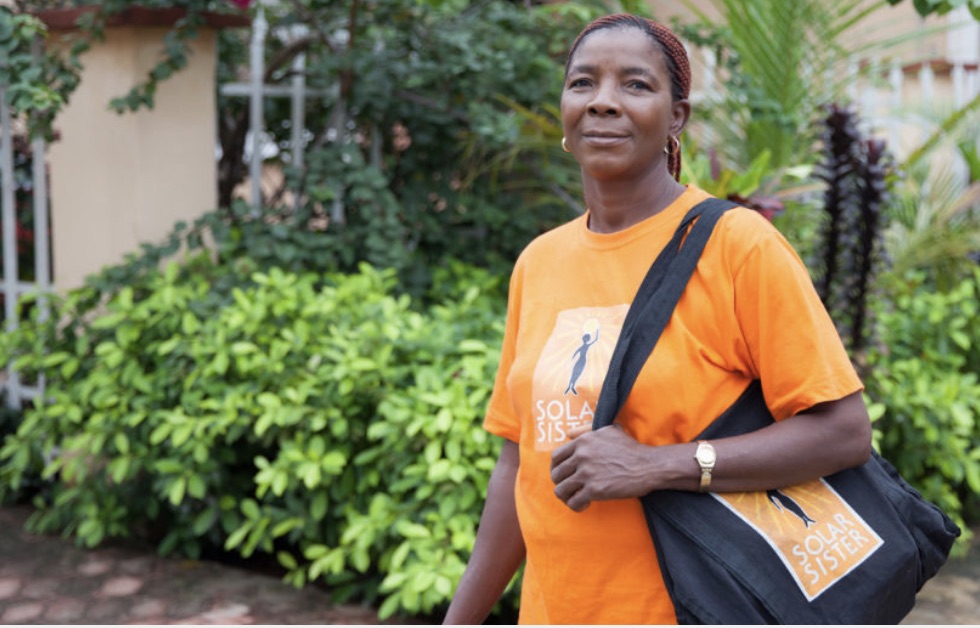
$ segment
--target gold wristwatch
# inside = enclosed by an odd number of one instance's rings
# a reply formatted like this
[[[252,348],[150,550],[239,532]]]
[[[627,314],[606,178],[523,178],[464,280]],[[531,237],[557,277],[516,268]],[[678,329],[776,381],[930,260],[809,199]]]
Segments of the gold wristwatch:
[[[694,456],[700,467],[701,471],[699,491],[703,492],[707,491],[710,485],[712,476],[712,471],[716,462],[716,453],[714,447],[706,441],[698,441],[698,445]]]

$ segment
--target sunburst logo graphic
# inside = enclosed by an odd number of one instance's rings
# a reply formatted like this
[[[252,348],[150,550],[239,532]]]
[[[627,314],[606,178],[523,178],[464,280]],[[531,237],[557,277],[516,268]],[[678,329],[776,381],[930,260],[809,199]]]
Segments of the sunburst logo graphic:
[[[536,434],[535,449],[546,451],[553,449],[565,441],[569,430],[591,423],[595,406],[628,306],[624,304],[607,308],[580,308],[559,312],[552,332],[542,351],[536,366],[532,388],[533,402],[532,406]]]

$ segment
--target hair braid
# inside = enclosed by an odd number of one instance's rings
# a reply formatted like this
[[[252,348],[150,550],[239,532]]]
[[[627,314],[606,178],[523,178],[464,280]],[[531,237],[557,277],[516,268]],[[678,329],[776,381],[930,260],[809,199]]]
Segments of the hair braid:
[[[565,72],[567,76],[573,56],[584,39],[589,35],[599,30],[613,28],[636,28],[645,33],[663,53],[671,80],[671,96],[673,101],[685,100],[689,97],[691,82],[691,69],[687,53],[683,45],[673,32],[664,25],[649,19],[629,14],[614,14],[597,18],[584,28],[572,43],[565,63]],[[675,180],[679,180],[681,168],[681,154],[678,137],[675,150],[668,144],[668,169]]]

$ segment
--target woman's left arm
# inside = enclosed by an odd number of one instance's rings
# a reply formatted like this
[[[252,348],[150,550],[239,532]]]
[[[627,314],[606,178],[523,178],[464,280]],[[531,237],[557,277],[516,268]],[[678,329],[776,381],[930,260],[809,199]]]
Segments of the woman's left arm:
[[[861,393],[856,392],[841,399],[818,404],[798,414],[751,433],[712,441],[717,457],[709,489],[714,492],[731,492],[765,490],[787,486],[825,476],[866,462],[871,452],[871,425]],[[593,501],[637,497],[652,491],[667,489],[697,491],[702,471],[694,458],[696,443],[656,446],[642,445],[615,425],[593,432],[584,427],[571,434],[573,440],[552,452],[552,475],[556,496],[577,512],[583,510]]]

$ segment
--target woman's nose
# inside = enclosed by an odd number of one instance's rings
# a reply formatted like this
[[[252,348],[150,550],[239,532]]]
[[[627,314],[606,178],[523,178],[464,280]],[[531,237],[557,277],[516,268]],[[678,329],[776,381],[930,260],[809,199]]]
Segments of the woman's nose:
[[[600,84],[594,93],[594,98],[589,102],[588,109],[590,114],[599,115],[616,115],[619,111],[619,106],[616,97],[614,85],[606,84]]]

